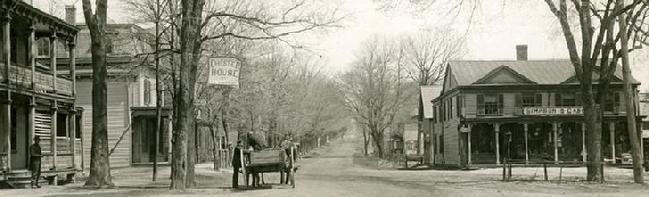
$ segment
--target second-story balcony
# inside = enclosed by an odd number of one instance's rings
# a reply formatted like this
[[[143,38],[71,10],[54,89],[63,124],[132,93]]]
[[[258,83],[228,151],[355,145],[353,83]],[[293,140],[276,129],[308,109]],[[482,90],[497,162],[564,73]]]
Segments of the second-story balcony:
[[[72,91],[73,87],[72,80],[61,77],[55,77],[50,73],[46,71],[36,71],[32,76],[32,69],[28,67],[22,65],[12,64],[9,68],[9,80],[11,88],[28,90],[32,90],[32,82],[34,86],[33,90],[36,92],[56,94],[61,95],[68,96],[72,96]],[[5,64],[0,62],[0,82],[4,84],[5,80]]]

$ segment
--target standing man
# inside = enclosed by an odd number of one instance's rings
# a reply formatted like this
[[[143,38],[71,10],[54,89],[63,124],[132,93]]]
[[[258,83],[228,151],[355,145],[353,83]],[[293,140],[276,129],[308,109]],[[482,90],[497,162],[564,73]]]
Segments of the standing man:
[[[241,140],[238,140],[233,152],[232,166],[233,168],[232,183],[232,187],[236,189],[237,187],[238,189],[238,179],[239,171],[241,167],[241,150],[242,146],[241,144]]]
[[[30,146],[30,162],[31,178],[32,178],[31,182],[31,186],[33,189],[34,185],[38,188],[42,187],[39,184],[39,179],[41,175],[41,160],[42,154],[40,144],[40,137],[35,135],[34,139],[34,143]]]

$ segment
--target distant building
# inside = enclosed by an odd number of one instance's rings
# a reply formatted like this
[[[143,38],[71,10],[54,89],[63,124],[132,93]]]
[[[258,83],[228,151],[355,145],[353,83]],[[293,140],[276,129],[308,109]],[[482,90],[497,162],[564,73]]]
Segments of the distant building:
[[[421,135],[423,140],[420,143],[420,147],[422,147],[424,151],[420,151],[424,157],[424,162],[428,164],[434,163],[432,155],[433,151],[433,146],[434,138],[432,137],[433,131],[434,122],[433,105],[432,100],[440,95],[443,87],[442,85],[430,85],[428,86],[421,86],[420,89],[421,99],[421,103],[423,106],[423,114],[422,131]]]
[[[567,60],[527,60],[527,46],[517,46],[517,61],[453,61],[448,65],[441,95],[433,99],[434,127],[432,134],[434,163],[438,165],[463,166],[478,164],[501,164],[505,158],[521,162],[532,163],[542,161],[561,161],[580,162],[586,160],[585,143],[585,130],[583,124],[583,112],[578,82],[574,75],[573,65]],[[601,107],[604,111],[602,137],[602,155],[608,162],[615,162],[622,154],[630,152],[626,128],[622,75],[619,69],[611,83],[606,106]],[[634,80],[633,86],[635,90],[640,83]],[[634,112],[640,118],[638,111]]]

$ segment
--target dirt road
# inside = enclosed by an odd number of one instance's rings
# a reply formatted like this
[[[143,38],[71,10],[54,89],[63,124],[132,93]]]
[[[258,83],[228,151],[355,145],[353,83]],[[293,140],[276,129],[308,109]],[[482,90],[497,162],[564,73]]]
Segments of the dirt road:
[[[287,187],[276,186],[271,189],[250,190],[243,192],[237,192],[235,196],[391,196],[528,196],[649,196],[649,187],[640,185],[626,184],[598,184],[576,183],[559,184],[540,181],[536,182],[505,182],[499,181],[499,169],[494,169],[471,171],[441,171],[429,170],[423,171],[381,170],[371,169],[354,163],[353,154],[360,151],[356,149],[358,143],[351,141],[345,141],[330,145],[327,149],[320,151],[322,155],[309,159],[304,159],[296,177],[297,186],[294,190]],[[277,180],[274,176],[271,180]]]
[[[643,185],[631,184],[630,169],[611,169],[609,173],[611,177],[617,176],[629,183],[609,181],[605,184],[592,184],[575,181],[571,182],[524,181],[502,182],[499,169],[486,169],[471,171],[455,171],[433,170],[414,171],[404,170],[380,170],[360,165],[359,159],[352,156],[359,151],[356,140],[338,141],[318,151],[317,156],[300,160],[300,167],[296,176],[296,189],[285,185],[278,185],[279,179],[278,174],[266,174],[264,179],[268,185],[261,188],[234,190],[230,189],[231,172],[215,172],[207,165],[197,165],[197,176],[198,188],[178,192],[168,190],[169,180],[162,179],[156,182],[150,182],[150,168],[128,168],[113,171],[114,181],[118,187],[114,189],[94,190],[83,189],[80,183],[64,186],[47,186],[41,189],[0,190],[0,196],[153,196],[157,197],[172,196],[276,196],[280,197],[297,196],[371,196],[504,196],[649,196],[649,186]],[[518,176],[538,176],[534,168],[515,171]],[[563,175],[573,173],[579,175],[585,174],[584,168],[568,169]],[[161,177],[170,172],[168,166],[160,169]]]

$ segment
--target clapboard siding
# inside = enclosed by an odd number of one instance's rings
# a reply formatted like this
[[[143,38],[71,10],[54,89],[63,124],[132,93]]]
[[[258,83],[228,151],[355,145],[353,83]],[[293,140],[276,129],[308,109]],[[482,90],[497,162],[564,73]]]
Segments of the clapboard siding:
[[[458,132],[459,119],[453,119],[453,120],[446,122],[444,127],[444,145],[445,155],[444,162],[445,164],[458,165],[460,164],[460,160],[459,147],[458,148],[459,142]]]
[[[463,94],[463,97],[465,101],[464,103],[465,107],[465,116],[469,118],[473,118],[476,117],[477,113],[477,98],[476,94],[465,94],[467,93]]]
[[[129,82],[108,82],[107,86],[108,96],[107,104],[108,128],[108,145],[109,150],[113,148],[121,136],[128,127],[129,123],[129,119],[128,90],[132,87]],[[93,120],[92,116],[91,95],[92,85],[90,79],[78,80],[77,87],[77,104],[84,108],[83,120],[84,138],[84,162],[87,168],[90,164],[90,152],[92,133],[92,124]],[[130,130],[128,130],[110,158],[110,167],[124,167],[130,165],[130,149],[131,141]]]

